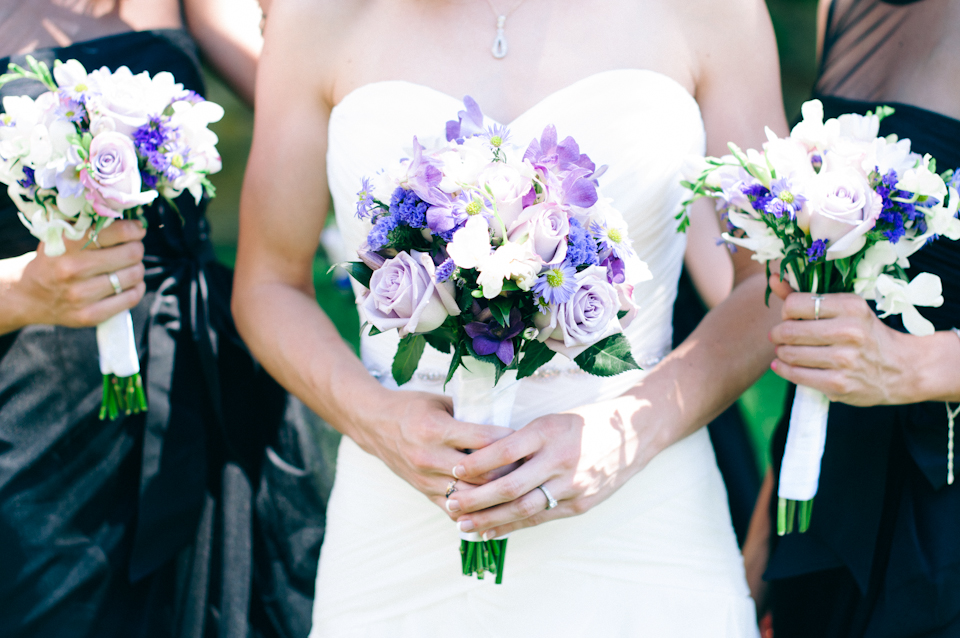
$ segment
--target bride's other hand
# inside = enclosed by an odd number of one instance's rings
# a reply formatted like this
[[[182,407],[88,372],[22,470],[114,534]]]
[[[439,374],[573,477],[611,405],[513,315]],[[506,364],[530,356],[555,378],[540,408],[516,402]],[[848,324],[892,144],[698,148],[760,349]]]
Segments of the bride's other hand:
[[[102,230],[98,237],[99,249],[89,243],[89,235],[78,241],[65,240],[66,253],[53,257],[45,256],[42,242],[36,252],[0,261],[0,334],[11,332],[32,324],[62,325],[69,327],[91,327],[137,304],[145,293],[142,239],[146,232],[138,221],[120,220]],[[115,272],[123,291],[117,295],[109,278]]]
[[[628,397],[621,398],[539,418],[515,433],[465,458],[455,470],[457,476],[470,482],[508,464],[522,462],[518,468],[502,477],[475,488],[455,493],[447,504],[448,509],[459,515],[457,519],[460,530],[491,534],[491,538],[551,520],[584,513],[611,495],[645,464],[656,447],[653,430],[638,431],[627,424],[632,415],[642,408],[641,401]],[[548,500],[541,484],[557,502],[557,506],[547,510]]]
[[[856,294],[824,294],[820,303],[819,320],[815,320],[815,302],[812,294],[795,292],[786,296],[782,311],[783,322],[773,328],[769,335],[776,348],[776,358],[770,366],[778,375],[793,383],[823,391],[831,400],[858,406],[902,404],[933,400],[960,400],[960,370],[956,364],[960,357],[960,339],[954,334],[946,331],[923,337],[899,332],[884,324],[866,302]]]

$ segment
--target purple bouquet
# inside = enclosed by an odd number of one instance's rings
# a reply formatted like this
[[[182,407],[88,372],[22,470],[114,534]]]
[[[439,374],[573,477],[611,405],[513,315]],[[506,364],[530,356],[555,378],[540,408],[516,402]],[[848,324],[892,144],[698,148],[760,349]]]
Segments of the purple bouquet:
[[[510,131],[499,125],[484,127],[482,114],[476,102],[467,96],[457,119],[446,123],[446,141],[427,149],[414,137],[410,156],[362,183],[355,214],[372,224],[365,244],[359,251],[360,261],[345,264],[352,276],[366,289],[358,303],[372,335],[396,328],[402,338],[391,371],[398,386],[411,380],[427,344],[452,356],[445,381],[452,382],[456,419],[507,426],[519,380],[531,375],[559,353],[574,360],[583,371],[605,377],[638,368],[623,330],[636,315],[632,285],[651,276],[646,266],[634,253],[623,217],[598,191],[599,170],[571,137],[559,141],[556,129],[548,125],[524,150],[510,145]],[[462,567],[465,575],[493,573],[501,583],[506,539],[484,541],[474,534],[461,534]]]

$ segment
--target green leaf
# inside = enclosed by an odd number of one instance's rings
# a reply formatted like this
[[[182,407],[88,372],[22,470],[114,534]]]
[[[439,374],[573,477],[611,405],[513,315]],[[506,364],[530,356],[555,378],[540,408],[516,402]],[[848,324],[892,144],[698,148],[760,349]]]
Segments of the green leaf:
[[[590,374],[597,376],[613,376],[629,370],[640,369],[631,354],[629,342],[623,334],[617,334],[606,338],[588,348],[574,359],[580,368]]]
[[[511,300],[503,297],[497,297],[489,301],[489,308],[497,322],[502,326],[506,327],[509,323],[509,316],[513,305]]]
[[[409,334],[401,339],[392,366],[392,374],[394,379],[398,385],[402,385],[411,380],[415,372],[426,345],[426,341],[422,335]]]
[[[444,391],[446,386],[452,379],[456,371],[461,364],[464,351],[463,341],[461,341],[456,344],[446,378],[444,382]]]
[[[618,320],[620,320],[628,314],[628,310],[622,310],[618,312],[617,316]]]
[[[371,324],[369,324],[370,326],[368,334],[370,336],[375,336],[383,333],[382,332],[382,331],[375,326]]]
[[[528,377],[535,373],[540,367],[550,361],[556,353],[551,350],[542,342],[535,340],[527,343],[524,349],[524,355],[519,364],[518,371],[518,379]]]
[[[330,270],[338,266],[343,268],[348,274],[364,287],[369,289],[373,270],[368,266],[362,262],[344,262],[333,265]]]
[[[452,344],[450,340],[442,336],[432,333],[422,335],[428,344],[437,350],[446,354],[450,353],[452,349]]]

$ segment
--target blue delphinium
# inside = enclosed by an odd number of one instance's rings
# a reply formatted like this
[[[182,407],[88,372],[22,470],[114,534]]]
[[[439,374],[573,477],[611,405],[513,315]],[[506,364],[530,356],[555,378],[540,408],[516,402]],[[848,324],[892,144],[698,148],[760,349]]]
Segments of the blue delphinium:
[[[568,244],[566,260],[575,267],[583,265],[598,265],[598,254],[599,250],[595,238],[574,218],[570,218],[569,223],[570,231],[568,237]]]
[[[534,285],[533,290],[538,296],[543,297],[548,304],[561,304],[569,301],[575,290],[576,269],[569,262],[565,262],[551,267],[540,275]]]
[[[813,263],[822,259],[825,255],[827,244],[827,240],[822,239],[814,240],[811,246],[807,251],[808,262]]]

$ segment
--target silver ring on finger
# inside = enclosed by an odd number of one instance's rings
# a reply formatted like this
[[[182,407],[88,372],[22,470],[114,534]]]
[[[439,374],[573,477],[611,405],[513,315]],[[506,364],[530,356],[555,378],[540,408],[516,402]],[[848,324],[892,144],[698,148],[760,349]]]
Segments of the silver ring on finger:
[[[118,276],[115,272],[110,272],[112,273],[108,273],[108,278],[111,285],[116,295],[122,295],[123,289]]]
[[[814,295],[810,298],[812,298],[814,302],[814,319],[819,321],[820,317],[821,305],[824,298],[822,295]]]
[[[548,511],[558,506],[558,502],[552,495],[548,489],[543,485],[537,486],[543,493],[547,500],[546,509]]]
[[[93,233],[90,238],[92,243],[99,249],[103,248],[99,242],[98,239],[98,235],[97,233]]]
[[[449,482],[445,493],[445,497],[449,499],[457,490],[456,485],[460,479],[455,479]]]

